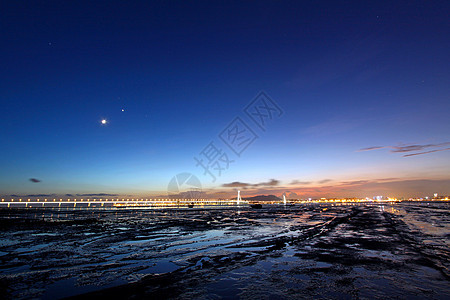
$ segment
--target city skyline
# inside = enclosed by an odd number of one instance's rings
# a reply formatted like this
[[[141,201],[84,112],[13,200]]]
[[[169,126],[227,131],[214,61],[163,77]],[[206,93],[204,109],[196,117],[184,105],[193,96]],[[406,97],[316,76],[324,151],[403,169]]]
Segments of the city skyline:
[[[350,2],[346,4],[285,2],[284,6],[270,0],[256,3],[220,3],[197,2],[175,6],[158,2],[129,4],[113,1],[109,3],[2,4],[1,31],[3,67],[0,71],[1,109],[0,193],[3,197],[35,195],[72,195],[157,196],[167,194],[169,182],[178,174],[186,172],[198,178],[202,190],[209,195],[234,195],[238,188],[245,195],[294,193],[301,197],[371,197],[377,195],[400,197],[450,195],[450,124],[448,120],[450,87],[448,2]],[[205,154],[216,156],[209,166],[214,178],[200,165],[207,162]],[[248,135],[237,136],[244,128]]]

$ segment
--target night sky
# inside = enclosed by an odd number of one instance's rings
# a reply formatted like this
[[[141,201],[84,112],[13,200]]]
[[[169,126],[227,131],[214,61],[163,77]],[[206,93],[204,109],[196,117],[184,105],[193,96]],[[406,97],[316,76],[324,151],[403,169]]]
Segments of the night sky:
[[[205,192],[212,196],[233,194],[238,187],[244,195],[287,193],[298,197],[387,195],[396,197],[429,196],[433,193],[450,194],[450,57],[450,1],[344,1],[260,1],[256,2],[208,1],[177,2],[173,1],[32,1],[4,1],[0,8],[0,97],[0,195],[166,195],[170,180],[179,173],[187,172],[196,176]],[[235,152],[224,141],[235,128],[247,129],[246,136],[234,136]],[[216,159],[205,170],[195,159],[208,163],[205,153]],[[245,113],[247,107],[260,109],[260,116]],[[261,96],[273,110],[262,107]],[[220,172],[214,166],[218,162],[224,167]],[[265,126],[257,126],[263,117]]]

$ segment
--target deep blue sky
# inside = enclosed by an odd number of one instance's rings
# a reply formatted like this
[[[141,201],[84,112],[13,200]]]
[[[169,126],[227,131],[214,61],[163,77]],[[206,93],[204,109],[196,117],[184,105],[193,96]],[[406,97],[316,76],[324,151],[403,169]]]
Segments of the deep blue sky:
[[[276,193],[293,191],[302,196],[369,196],[388,193],[397,196],[431,192],[450,193],[449,109],[450,105],[450,24],[448,20],[450,1],[346,1],[338,4],[334,1],[267,1],[251,2],[211,1],[177,2],[173,1],[127,2],[10,1],[0,6],[0,97],[0,195],[102,193],[140,195],[163,195],[172,177],[181,172],[190,172],[198,177],[206,191],[232,190],[221,185],[237,182],[234,186],[247,186],[248,193]],[[229,155],[235,162],[214,182],[195,165],[194,157],[211,141],[228,151],[217,136],[237,115],[245,119],[244,108],[263,89],[285,112],[264,131],[254,128],[259,137],[240,157]],[[358,150],[375,146],[384,148],[368,151]],[[280,182],[265,185],[271,178]],[[29,178],[37,178],[42,182],[31,182]],[[264,183],[250,188],[248,184]]]

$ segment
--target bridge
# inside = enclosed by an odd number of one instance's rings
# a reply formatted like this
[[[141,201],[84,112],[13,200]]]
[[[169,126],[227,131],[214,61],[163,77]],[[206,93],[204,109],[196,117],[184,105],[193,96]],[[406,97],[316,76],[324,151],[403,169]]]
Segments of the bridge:
[[[0,208],[77,208],[81,208],[122,207],[156,207],[179,207],[202,206],[235,206],[240,205],[236,199],[172,199],[168,198],[164,199],[138,199],[134,198],[130,199],[120,198],[109,198],[105,199],[101,198],[86,198],[48,199],[20,199],[22,198],[13,199],[1,199]],[[239,203],[243,203],[242,199]]]
[[[0,208],[84,208],[153,208],[174,207],[213,206],[238,206],[242,204],[248,204],[248,202],[242,199],[240,195],[240,191],[238,191],[238,197],[235,199],[186,199],[160,198],[156,198],[152,199],[148,198],[63,198],[16,198],[6,199],[2,198],[0,204]]]

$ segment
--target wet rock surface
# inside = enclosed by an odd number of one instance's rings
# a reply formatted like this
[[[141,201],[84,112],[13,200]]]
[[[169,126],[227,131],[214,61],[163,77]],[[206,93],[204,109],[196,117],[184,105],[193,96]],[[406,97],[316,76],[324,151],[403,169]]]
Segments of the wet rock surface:
[[[119,297],[123,298],[226,299],[362,298],[389,298],[412,299],[416,298],[447,299],[450,294],[449,203],[399,203],[380,205],[341,205],[273,206],[255,210],[251,208],[164,210],[60,211],[0,210],[0,297],[5,298],[40,298],[49,299],[68,297],[78,298]]]

